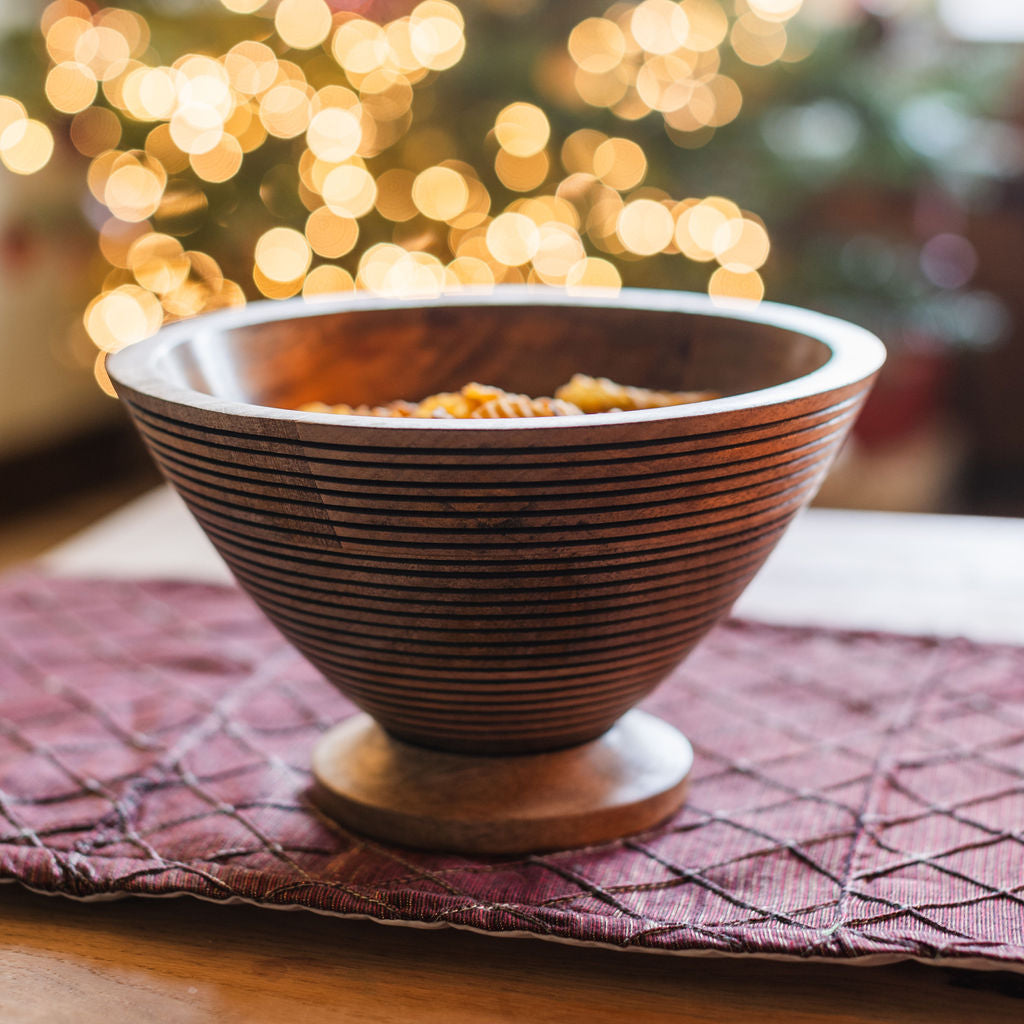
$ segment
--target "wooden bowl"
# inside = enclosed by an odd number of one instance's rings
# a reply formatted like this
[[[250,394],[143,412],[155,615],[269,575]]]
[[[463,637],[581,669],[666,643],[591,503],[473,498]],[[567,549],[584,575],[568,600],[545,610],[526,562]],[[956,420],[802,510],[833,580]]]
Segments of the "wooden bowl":
[[[577,298],[553,291],[503,287],[487,294],[408,302],[359,295],[320,302],[259,303],[177,324],[109,359],[109,372],[149,448],[242,585],[287,638],[390,736],[421,748],[490,756],[552,751],[594,741],[655,687],[729,609],[799,509],[813,496],[885,356],[880,341],[858,327],[817,314],[771,304],[725,309],[700,296],[661,291],[624,291],[612,298]],[[713,389],[723,396],[703,403],[637,412],[511,420],[412,420],[297,412],[295,406],[312,401],[379,404],[395,398],[416,399],[475,380],[542,396],[578,371],[656,389]]]

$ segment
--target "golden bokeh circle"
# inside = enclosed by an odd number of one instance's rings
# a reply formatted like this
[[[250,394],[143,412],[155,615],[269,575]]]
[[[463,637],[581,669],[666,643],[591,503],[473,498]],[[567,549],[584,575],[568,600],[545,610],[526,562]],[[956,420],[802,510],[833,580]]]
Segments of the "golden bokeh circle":
[[[153,335],[163,323],[163,309],[157,297],[146,289],[134,284],[124,284],[112,290],[102,293],[91,301],[87,307],[83,318],[86,330],[96,346],[105,352],[112,353]]]
[[[490,265],[482,259],[470,256],[458,256],[445,266],[445,282],[444,291],[449,292],[457,292],[465,290],[490,290],[495,285],[495,277],[494,272]]]
[[[309,148],[318,158],[338,164],[356,154],[362,140],[362,131],[358,106],[355,110],[332,106],[321,110],[312,117],[306,132],[306,140]]]
[[[212,149],[200,154],[190,154],[189,159],[190,165],[198,177],[207,182],[220,183],[228,180],[235,176],[241,168],[243,160],[243,151],[240,143],[233,135],[223,134],[216,145]]]
[[[31,175],[42,169],[49,161],[54,149],[54,140],[49,128],[38,120],[25,118],[8,124],[0,135],[0,160],[9,170],[20,175]]]
[[[15,122],[27,119],[27,110],[21,102],[11,96],[0,95],[0,136],[7,127]]]
[[[355,283],[351,275],[344,268],[331,264],[321,264],[312,270],[305,278],[302,285],[302,294],[305,299],[313,301],[342,293],[352,292],[355,288]]]
[[[119,118],[110,110],[104,107],[90,107],[75,115],[71,122],[69,132],[72,143],[81,154],[88,157],[94,157],[105,151],[116,147],[121,140],[122,128]]]
[[[311,263],[312,251],[309,244],[303,234],[293,229],[284,227],[276,227],[268,230],[258,240],[255,249],[255,259],[256,267],[267,280],[282,285],[302,279]]]
[[[504,186],[512,191],[523,192],[530,192],[540,187],[547,178],[550,170],[550,160],[547,153],[542,151],[527,157],[514,156],[505,149],[500,149],[495,158],[495,173]]]
[[[622,243],[628,251],[641,256],[650,256],[665,249],[673,240],[675,225],[671,212],[665,205],[653,199],[637,199],[626,204],[619,215],[616,226],[617,233]]]
[[[286,45],[294,49],[307,50],[319,46],[328,36],[332,28],[332,12],[325,0],[281,0],[275,11],[274,24],[278,35]]]
[[[607,185],[619,191],[631,189],[639,185],[645,179],[648,167],[647,158],[641,146],[631,140],[620,137],[613,137],[600,144],[594,152],[593,173]]]
[[[135,239],[128,251],[127,264],[139,285],[159,295],[172,291],[184,283],[190,274],[191,263],[178,239],[163,233],[146,232]]]
[[[600,257],[585,257],[572,266],[567,273],[565,285],[567,293],[584,295],[589,294],[616,294],[622,287],[621,275],[613,263]]]
[[[326,203],[334,213],[343,216],[358,218],[367,214],[373,208],[377,193],[376,183],[372,175],[364,168],[355,164],[344,164],[331,169],[324,178],[321,192]]]
[[[412,189],[416,176],[413,172],[403,168],[392,168],[383,172],[377,179],[377,192],[375,203],[377,210],[385,219],[395,222],[404,222],[411,219],[417,215],[418,209],[412,198]]]
[[[601,17],[591,17],[583,20],[574,27],[570,34],[568,42],[568,51],[574,62],[584,71],[592,73],[601,73],[610,71],[619,65],[626,53],[626,40],[622,31],[614,21]]]
[[[517,102],[508,105],[499,112],[495,121],[494,132],[500,146],[512,156],[524,158],[536,155],[544,149],[550,136],[550,125],[546,114],[536,105],[523,102]]]
[[[418,174],[413,181],[411,192],[412,200],[418,210],[425,216],[431,219],[441,221],[449,221],[457,217],[465,210],[469,200],[469,188],[463,175],[450,167],[434,166],[426,169]]]
[[[487,248],[498,262],[507,266],[519,266],[530,261],[537,251],[540,241],[540,232],[533,220],[523,214],[514,212],[507,212],[499,215],[488,225],[486,235]]]
[[[757,303],[763,299],[765,290],[763,280],[757,271],[736,272],[720,266],[712,275],[708,285],[708,293],[712,299],[721,304],[736,302],[747,303]]]
[[[689,20],[682,5],[671,0],[644,0],[632,10],[629,22],[630,32],[638,44],[647,52],[653,54],[668,54],[686,45],[689,32]]]
[[[53,108],[61,112],[73,114],[83,111],[91,105],[97,96],[98,84],[94,75],[86,65],[73,61],[68,61],[54,66],[47,75],[44,88],[48,100]]]
[[[737,218],[728,221],[714,234],[713,243],[715,257],[725,269],[738,273],[743,273],[759,269],[767,260],[770,250],[770,242],[768,234],[763,225],[756,221],[748,218]]]
[[[359,236],[359,224],[354,218],[336,215],[325,205],[311,212],[305,224],[305,235],[314,252],[323,257],[330,259],[340,258],[350,252],[355,246]]]

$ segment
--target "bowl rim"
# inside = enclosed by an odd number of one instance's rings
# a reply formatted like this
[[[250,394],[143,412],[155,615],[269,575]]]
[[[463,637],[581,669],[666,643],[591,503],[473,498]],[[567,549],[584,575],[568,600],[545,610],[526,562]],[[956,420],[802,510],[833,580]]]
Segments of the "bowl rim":
[[[573,294],[559,288],[518,285],[499,285],[492,288],[449,293],[434,297],[401,298],[357,292],[315,299],[259,300],[239,307],[203,314],[162,327],[156,334],[108,356],[106,369],[112,381],[143,395],[168,402],[241,417],[343,427],[440,430],[562,429],[573,426],[685,419],[785,403],[856,384],[874,375],[887,358],[883,342],[865,328],[823,313],[781,303],[713,300],[707,294],[657,289],[624,288],[615,293]],[[203,337],[252,325],[356,312],[445,307],[501,306],[555,306],[569,308],[599,308],[688,314],[773,326],[821,341],[832,353],[823,365],[808,373],[769,387],[700,402],[648,410],[526,418],[484,419],[436,419],[311,412],[260,405],[229,397],[214,395],[170,382],[159,373],[159,364],[174,348],[192,339],[201,345]]]

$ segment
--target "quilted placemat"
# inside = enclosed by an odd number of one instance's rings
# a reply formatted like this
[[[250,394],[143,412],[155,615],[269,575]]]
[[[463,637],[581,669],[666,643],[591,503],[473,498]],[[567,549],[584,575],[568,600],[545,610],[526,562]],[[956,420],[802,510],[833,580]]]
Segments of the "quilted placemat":
[[[317,814],[306,801],[309,751],[318,733],[353,710],[269,625],[245,596],[231,588],[161,581],[123,582],[21,576],[0,584],[0,878],[76,897],[184,894],[388,920],[665,951],[837,958],[942,958],[948,963],[1024,966],[1024,648],[890,635],[775,627],[732,621],[718,628],[644,706],[685,730],[698,754],[688,803],[672,821],[653,831],[614,843],[539,856],[485,859],[411,851],[364,840]]]

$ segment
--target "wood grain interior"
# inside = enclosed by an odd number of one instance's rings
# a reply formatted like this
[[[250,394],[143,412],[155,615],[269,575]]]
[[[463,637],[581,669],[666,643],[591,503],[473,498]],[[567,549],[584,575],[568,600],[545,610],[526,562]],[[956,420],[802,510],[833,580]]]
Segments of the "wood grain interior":
[[[397,308],[384,318],[377,311],[353,310],[339,316],[311,316],[202,333],[167,353],[165,372],[181,384],[214,396],[261,405],[288,408],[312,401],[380,404],[397,398],[416,400],[436,391],[455,390],[473,379],[531,395],[547,395],[577,372],[610,377],[624,383],[675,390],[708,389],[728,395],[770,387],[804,375],[822,366],[830,358],[827,346],[813,338],[763,324],[653,310],[552,307],[454,306]]]

